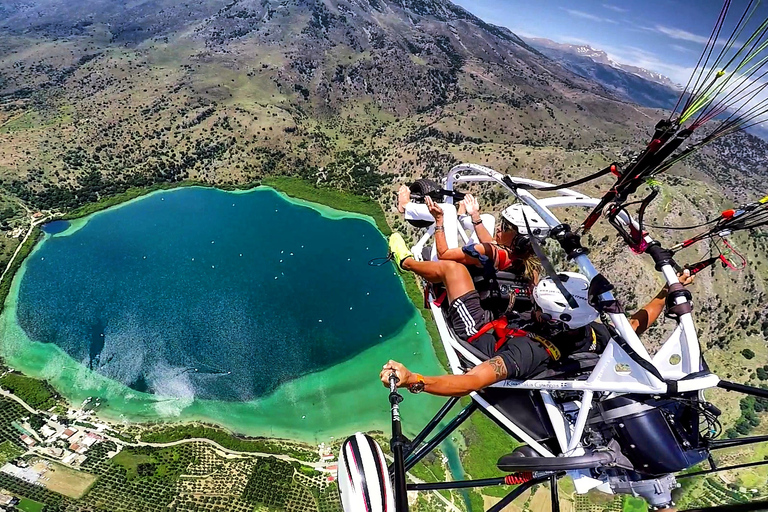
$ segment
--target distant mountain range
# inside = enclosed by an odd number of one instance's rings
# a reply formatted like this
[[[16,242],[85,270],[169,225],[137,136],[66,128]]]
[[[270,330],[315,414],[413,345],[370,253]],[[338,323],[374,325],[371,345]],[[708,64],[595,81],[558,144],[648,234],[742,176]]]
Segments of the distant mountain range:
[[[617,62],[609,58],[606,52],[586,45],[577,45],[565,44],[542,38],[526,38],[526,42],[567,69],[580,76],[595,81],[619,96],[644,106],[669,109],[673,108],[680,94],[682,87],[663,75],[643,68]]]

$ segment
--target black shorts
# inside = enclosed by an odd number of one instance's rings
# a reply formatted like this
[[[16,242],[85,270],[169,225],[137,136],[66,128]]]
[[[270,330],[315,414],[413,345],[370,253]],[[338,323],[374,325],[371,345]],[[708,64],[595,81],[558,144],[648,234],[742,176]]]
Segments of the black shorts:
[[[449,306],[449,310],[448,319],[451,326],[458,337],[465,340],[476,334],[481,327],[493,319],[491,313],[482,308],[479,295],[477,291],[473,290],[455,299]]]

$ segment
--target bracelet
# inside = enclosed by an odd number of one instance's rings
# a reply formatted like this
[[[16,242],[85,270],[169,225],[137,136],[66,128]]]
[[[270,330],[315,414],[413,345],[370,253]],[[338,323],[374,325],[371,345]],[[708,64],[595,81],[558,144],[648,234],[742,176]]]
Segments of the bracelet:
[[[408,389],[411,393],[416,394],[420,393],[424,391],[425,385],[425,381],[423,376],[419,374],[415,374],[416,381],[408,386]]]
[[[476,221],[474,220],[473,220],[470,222],[474,225],[478,225],[482,224],[482,219],[480,219]]]
[[[434,227],[434,232],[444,232],[444,226],[440,226],[436,225]]]

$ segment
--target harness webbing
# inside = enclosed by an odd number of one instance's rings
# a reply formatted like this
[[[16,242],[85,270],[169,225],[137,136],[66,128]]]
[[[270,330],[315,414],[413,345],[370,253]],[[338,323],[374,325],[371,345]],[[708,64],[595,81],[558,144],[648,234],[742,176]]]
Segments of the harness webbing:
[[[554,361],[558,361],[561,357],[561,351],[549,340],[536,334],[509,326],[506,316],[498,319],[487,323],[480,328],[477,333],[468,338],[468,343],[473,343],[483,335],[492,331],[497,339],[496,343],[494,347],[494,351],[498,351],[507,341],[507,337],[526,337],[540,344]]]

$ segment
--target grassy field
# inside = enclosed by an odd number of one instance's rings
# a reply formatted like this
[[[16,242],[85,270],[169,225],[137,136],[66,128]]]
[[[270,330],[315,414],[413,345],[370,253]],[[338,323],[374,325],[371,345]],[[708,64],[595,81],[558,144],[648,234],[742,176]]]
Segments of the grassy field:
[[[623,500],[623,505],[622,512],[647,512],[648,507],[645,501],[641,499],[629,496],[625,496]]]
[[[85,495],[94,483],[98,477],[84,471],[75,470],[59,464],[53,463],[49,463],[48,470],[45,474],[44,486],[51,491],[67,496],[74,499],[78,499]]]
[[[0,386],[13,393],[34,408],[43,409],[47,409],[55,405],[56,394],[46,382],[16,373],[10,373],[0,378]]]
[[[37,502],[27,498],[22,498],[17,506],[18,510],[25,512],[41,512],[44,508],[44,504]]]
[[[134,453],[126,450],[123,450],[112,459],[113,464],[119,465],[127,470],[126,477],[129,481],[135,479],[138,475],[138,466],[141,464],[148,464],[155,463],[158,461],[150,455]]]
[[[22,449],[13,444],[9,441],[3,441],[0,445],[0,466],[11,460],[12,460],[24,453]]]
[[[380,204],[372,199],[331,189],[314,187],[313,183],[297,178],[277,176],[263,179],[262,184],[275,188],[291,197],[319,203],[340,210],[367,215],[373,218],[378,229],[386,236],[390,234],[391,230],[386,220]]]

